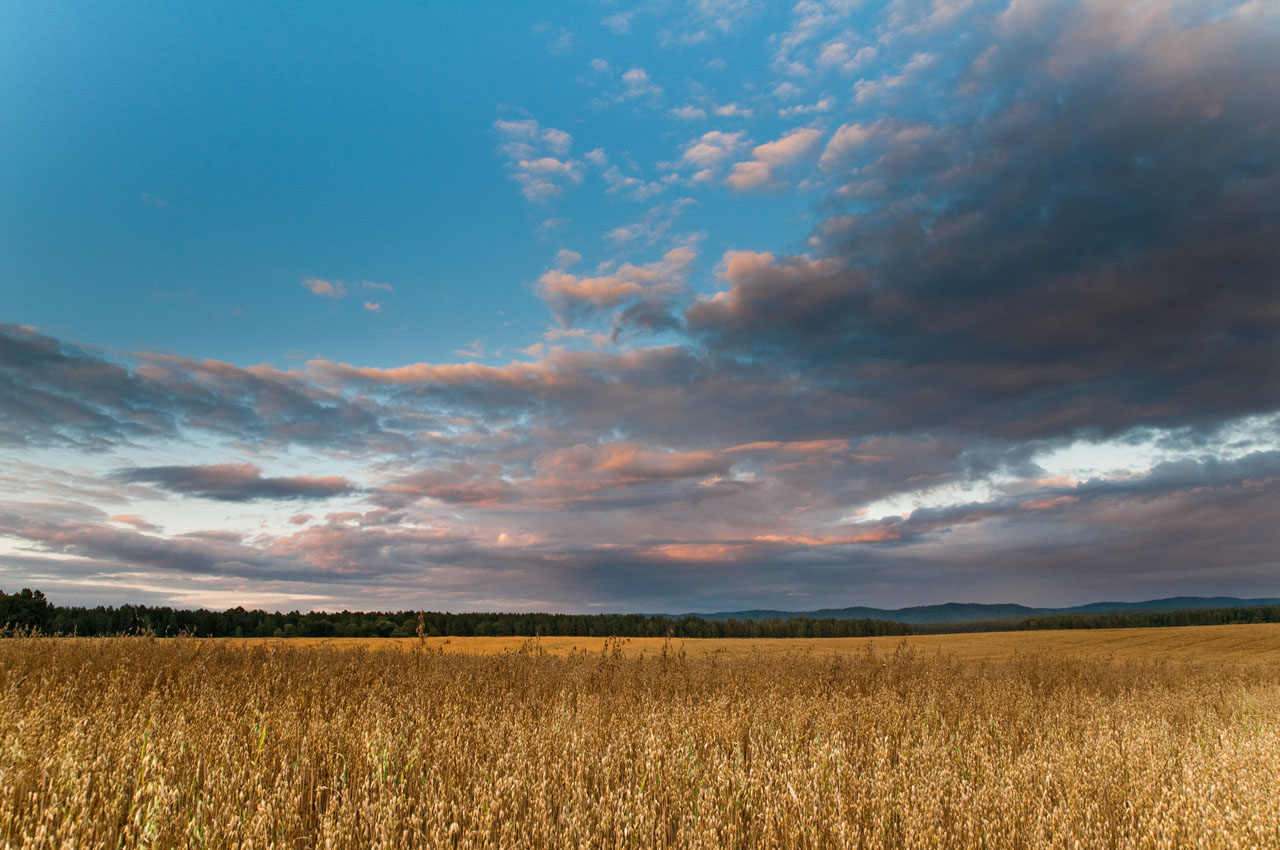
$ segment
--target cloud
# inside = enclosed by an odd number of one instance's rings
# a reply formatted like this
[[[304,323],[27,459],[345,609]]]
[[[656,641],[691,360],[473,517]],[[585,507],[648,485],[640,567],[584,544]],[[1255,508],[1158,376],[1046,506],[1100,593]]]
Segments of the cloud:
[[[656,205],[645,212],[641,219],[611,229],[605,233],[605,238],[619,246],[652,245],[667,236],[678,218],[695,203],[691,198],[680,198],[668,203]]]
[[[926,139],[933,132],[933,128],[926,124],[885,118],[869,124],[845,124],[838,128],[828,142],[819,163],[824,170],[831,170],[843,165],[847,166],[858,153],[865,152],[867,156],[879,155],[889,151],[900,152]]]
[[[118,470],[116,477],[125,482],[151,484],[173,493],[221,501],[240,502],[268,499],[320,499],[353,493],[356,489],[347,479],[337,476],[261,477],[261,469],[251,463],[195,466],[172,466],[144,467]]]
[[[562,269],[568,268],[576,264],[582,260],[582,255],[578,252],[563,248],[558,250],[555,259],[555,264],[557,268]]]
[[[855,85],[856,101],[860,103],[886,96],[889,92],[900,88],[924,71],[932,67],[938,58],[935,54],[924,52],[917,52],[905,63],[897,74],[884,75],[874,80],[864,79],[858,81]]]
[[[653,83],[645,69],[634,67],[623,73],[621,78],[624,85],[624,90],[619,97],[629,100],[645,97],[656,98],[662,96],[663,92],[662,88]]]
[[[737,154],[747,143],[745,131],[730,133],[719,131],[710,131],[689,142],[684,146],[678,162],[672,167],[690,167],[695,169],[691,179],[695,182],[704,182],[714,179],[724,162]]]
[[[1090,427],[1111,434],[1143,423],[1171,427],[1273,410],[1280,401],[1277,292],[1261,284],[1280,275],[1272,245],[1279,237],[1280,161],[1262,141],[1274,131],[1280,81],[1247,22],[1229,18],[1185,24],[1156,16],[1150,27],[1119,34],[1105,9],[1060,6],[1069,21],[1051,44],[1038,28],[994,36],[1000,59],[981,63],[958,86],[993,92],[989,97],[964,96],[936,127],[898,116],[839,127],[823,153],[820,165],[842,185],[828,201],[834,213],[814,231],[812,256],[771,257],[751,252],[725,255],[727,291],[692,305],[686,315],[688,329],[716,350],[767,352],[862,397],[867,411],[886,405],[875,427],[906,428],[911,420],[1028,438],[1055,436]]]
[[[612,30],[615,34],[622,35],[629,33],[631,23],[635,15],[634,11],[616,13],[605,18],[603,22],[605,26]]]
[[[366,289],[370,289],[380,291],[384,291],[389,293],[394,292],[394,288],[391,284],[366,281],[361,281],[361,286]]]
[[[346,363],[317,359],[289,369],[86,347],[25,327],[0,324],[0,442],[3,446],[0,583],[46,574],[86,599],[124,600],[143,592],[195,598],[200,586],[373,607],[518,607],[670,611],[758,606],[801,591],[831,604],[941,602],[954,597],[1053,602],[1192,593],[1277,594],[1275,520],[1280,507],[1280,217],[1280,156],[1274,143],[1280,106],[1274,11],[1258,6],[1020,2],[995,15],[987,5],[901,3],[853,22],[845,4],[802,2],[792,8],[789,28],[770,43],[777,77],[739,89],[748,104],[786,81],[824,103],[832,131],[751,144],[744,132],[710,131],[677,148],[672,181],[733,179],[747,189],[794,177],[816,157],[826,196],[788,220],[812,223],[808,238],[722,229],[700,241],[672,233],[683,200],[612,221],[577,218],[617,251],[654,246],[650,257],[586,265],[565,247],[534,287],[564,327],[550,329],[513,362]],[[616,172],[602,149],[574,158],[570,135],[525,119],[496,123],[501,155],[521,190],[539,180],[562,192],[588,171],[625,194],[645,172],[620,153]],[[313,475],[264,477],[265,458],[285,458]],[[300,500],[342,497],[341,511],[298,515]],[[186,500],[254,501],[252,525],[221,507]],[[183,465],[197,446],[231,462],[210,467]],[[683,103],[714,104],[713,92],[690,86]],[[670,32],[717,34],[713,18]],[[871,43],[877,54],[852,71],[845,65]],[[694,254],[716,263],[704,280]]]
[[[670,115],[681,120],[687,121],[700,120],[705,119],[707,115],[705,109],[691,105],[685,105],[668,111]]]
[[[815,63],[818,70],[836,70],[846,74],[851,74],[872,61],[878,56],[878,50],[874,46],[868,45],[857,47],[844,40],[833,40],[823,45]]]
[[[771,65],[776,72],[795,78],[803,78],[812,75],[820,60],[820,55],[834,43],[842,44],[854,38],[847,30],[849,16],[855,5],[841,0],[801,0],[792,7],[792,18],[789,28],[771,39],[774,47]],[[830,67],[830,61],[823,67]]]
[[[775,185],[778,178],[777,173],[791,167],[814,151],[824,133],[816,128],[798,128],[788,132],[778,139],[755,147],[752,151],[753,159],[735,164],[732,172],[726,179],[726,183],[740,191]]]
[[[785,118],[829,112],[835,107],[835,99],[828,97],[824,97],[812,104],[801,104],[790,107],[783,107],[778,110],[779,118]]]
[[[239,367],[223,362],[149,353],[137,355],[135,362],[118,362],[41,334],[0,323],[0,442],[12,445],[71,446],[104,449],[148,438],[178,438],[188,431],[200,431],[261,445],[299,444],[317,446],[346,446],[366,451],[398,451],[408,444],[407,437],[382,427],[377,413],[367,401],[352,400],[310,383],[304,376],[263,366]]]
[[[571,326],[578,317],[612,309],[626,302],[650,301],[683,292],[688,271],[697,254],[689,247],[684,246],[670,249],[660,260],[638,266],[628,262],[610,272],[593,276],[575,275],[561,269],[548,270],[539,279],[539,296],[546,302],[562,325]]]
[[[608,186],[607,194],[620,194],[632,200],[643,201],[663,192],[666,188],[662,183],[655,181],[647,181],[641,178],[624,174],[617,165],[609,165],[606,160],[600,165],[607,165],[601,175]]]
[[[114,523],[127,525],[140,531],[149,532],[158,532],[162,531],[161,527],[147,521],[139,515],[135,514],[120,514],[107,517],[107,520]]]
[[[739,117],[748,118],[752,117],[753,112],[750,108],[744,107],[736,103],[730,103],[719,106],[714,109],[714,114],[721,117]]]
[[[452,355],[465,359],[483,359],[489,356],[486,351],[486,341],[482,339],[475,339],[466,348],[454,350]]]
[[[363,304],[364,309],[370,312],[377,313],[381,313],[381,304],[377,302],[365,301]]]
[[[347,293],[345,285],[342,281],[331,281],[315,278],[303,279],[301,285],[317,296],[337,299],[345,297]]]
[[[732,465],[731,458],[707,451],[683,452],[650,450],[632,443],[619,442],[599,445],[580,444],[543,455],[535,461],[536,485],[541,487],[579,490],[637,485],[652,482],[704,477],[727,473]]]
[[[501,119],[493,124],[502,139],[499,149],[506,159],[506,166],[526,199],[535,204],[545,204],[561,196],[566,188],[582,183],[583,175],[580,163],[564,157],[572,148],[572,135],[562,130],[542,126],[534,119],[507,120]]]

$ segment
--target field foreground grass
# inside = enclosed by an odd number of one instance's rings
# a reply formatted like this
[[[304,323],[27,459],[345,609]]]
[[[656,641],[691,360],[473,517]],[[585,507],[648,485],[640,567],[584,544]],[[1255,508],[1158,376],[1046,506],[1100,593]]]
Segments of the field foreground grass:
[[[1048,652],[1034,641],[972,660],[909,643],[862,642],[841,652],[774,652],[776,641],[760,641],[760,651],[707,652],[608,644],[596,653],[551,654],[534,641],[506,653],[453,652],[417,645],[404,652],[371,652],[365,648],[153,638],[0,640],[0,845],[16,848],[165,847],[626,847],[1211,848],[1280,846],[1280,679],[1272,636],[1258,632],[1251,656],[1243,645],[1175,660]]]

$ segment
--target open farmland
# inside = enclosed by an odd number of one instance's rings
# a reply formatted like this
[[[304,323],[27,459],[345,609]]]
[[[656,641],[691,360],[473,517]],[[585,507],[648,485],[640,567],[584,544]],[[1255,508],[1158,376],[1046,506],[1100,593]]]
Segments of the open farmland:
[[[938,636],[891,640],[629,643],[516,641],[514,651],[485,639],[308,646],[304,642],[22,638],[0,641],[0,843],[7,847],[1006,847],[1259,847],[1280,845],[1280,628],[1228,628]]]
[[[446,652],[487,655],[516,651],[531,645],[549,654],[600,653],[607,644],[627,657],[649,656],[675,646],[690,656],[725,655],[863,654],[869,649],[878,655],[891,654],[903,645],[919,653],[944,654],[960,661],[1001,661],[1036,652],[1083,659],[1225,663],[1240,665],[1280,664],[1280,624],[1248,624],[1229,626],[1028,631],[943,634],[865,638],[689,639],[638,638],[542,637],[530,644],[529,637],[428,637],[421,641],[411,638],[236,639],[225,642],[246,646],[298,646],[382,650],[432,649]]]

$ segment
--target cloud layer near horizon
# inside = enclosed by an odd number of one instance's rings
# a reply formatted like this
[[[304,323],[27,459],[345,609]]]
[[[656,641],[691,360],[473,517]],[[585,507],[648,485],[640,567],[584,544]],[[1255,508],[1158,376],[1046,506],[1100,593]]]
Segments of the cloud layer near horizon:
[[[580,253],[543,272],[534,292],[546,302],[558,329],[614,342],[588,349],[540,345],[521,361],[410,364],[381,368],[316,359],[294,369],[95,349],[27,328],[0,326],[0,441],[28,470],[11,472],[0,535],[18,542],[0,564],[0,587],[24,577],[81,601],[94,594],[214,603],[236,593],[309,605],[638,610],[984,601],[1075,602],[1180,593],[1275,595],[1280,514],[1280,67],[1273,61],[1277,16],[1254,6],[1210,12],[1189,4],[934,4],[930,16],[887,9],[874,57],[901,56],[895,71],[860,78],[852,100],[877,104],[876,117],[802,125],[753,147],[741,131],[704,130],[673,161],[670,183],[719,181],[739,193],[809,181],[821,187],[804,252],[727,249],[715,261],[714,291],[690,285],[698,237],[667,231],[681,208],[652,217],[650,261],[579,270]],[[533,120],[499,121],[504,165],[527,200],[549,203],[599,168],[613,190],[648,193],[602,155],[572,156],[573,136]],[[777,73],[856,73],[870,55],[795,28],[777,39]],[[187,504],[286,505],[292,515],[169,531],[160,519]],[[1050,458],[1084,443],[1145,453],[1146,464],[1066,475]],[[663,90],[632,74],[615,101],[656,103]],[[717,110],[688,108],[680,119],[708,120]]]

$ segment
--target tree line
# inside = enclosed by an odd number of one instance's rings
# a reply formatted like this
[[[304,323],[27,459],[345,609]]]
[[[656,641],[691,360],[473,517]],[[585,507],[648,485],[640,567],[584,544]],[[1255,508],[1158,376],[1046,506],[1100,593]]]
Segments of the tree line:
[[[687,638],[862,637],[911,634],[911,626],[886,620],[815,618],[713,621],[691,616],[677,618],[636,614],[454,613],[419,611],[379,612],[270,612],[239,607],[224,611],[193,610],[137,605],[82,607],[52,605],[39,590],[26,589],[11,595],[0,591],[0,623],[9,630],[34,630],[44,634],[91,636],[146,633],[161,636],[190,635],[200,637],[362,637],[465,636],[675,637]]]
[[[913,625],[885,620],[793,617],[784,619],[740,620],[707,620],[694,616],[675,617],[635,614],[452,613],[420,611],[378,612],[270,612],[239,607],[223,611],[177,609],[164,606],[133,605],[84,607],[52,605],[40,590],[24,589],[11,595],[0,590],[0,627],[7,633],[33,631],[48,635],[106,636],[123,634],[188,635],[200,637],[350,637],[485,636],[648,637],[704,638],[861,637],[958,632],[1160,627],[1280,622],[1280,606],[1204,609],[1163,612],[1092,613],[1035,616],[1031,618]]]
[[[1021,621],[1017,629],[1029,630],[1038,629],[1083,629],[1192,626],[1210,625],[1273,623],[1280,622],[1280,606],[1256,606],[1189,610],[1166,612],[1147,612],[1101,613],[1041,616]]]

